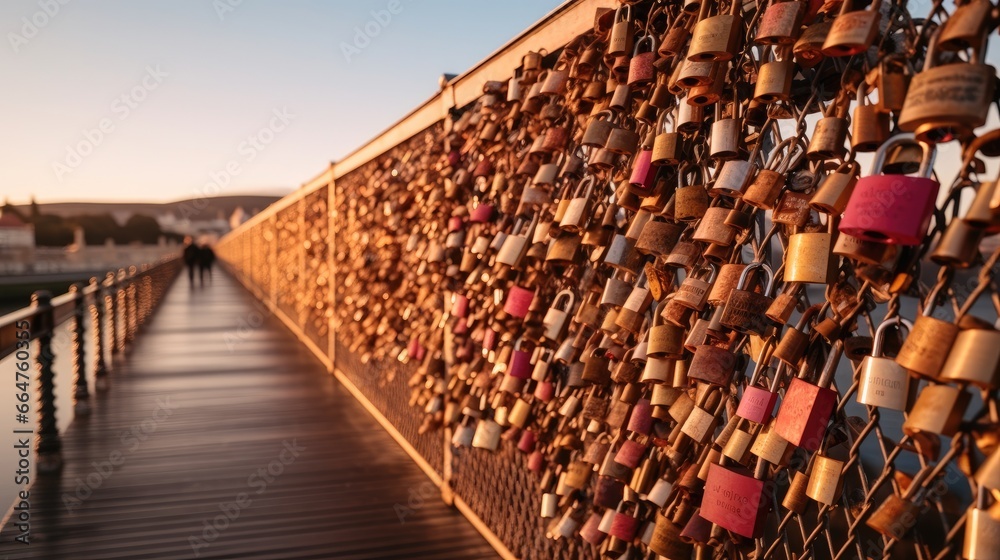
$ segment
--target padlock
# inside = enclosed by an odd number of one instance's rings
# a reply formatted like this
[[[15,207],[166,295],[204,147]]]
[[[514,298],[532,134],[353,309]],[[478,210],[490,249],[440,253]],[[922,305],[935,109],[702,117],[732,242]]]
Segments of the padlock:
[[[762,336],[769,327],[769,319],[763,314],[772,302],[772,292],[774,281],[773,271],[767,265],[761,262],[752,262],[742,272],[737,286],[731,293],[720,319],[722,325],[741,333]],[[763,270],[766,279],[766,283],[761,294],[748,289],[751,274],[758,269]]]
[[[805,354],[812,337],[807,333],[807,329],[821,309],[821,305],[813,305],[806,309],[801,315],[795,326],[786,331],[774,349],[773,356],[782,362],[793,368],[798,367],[799,362]]]
[[[807,232],[792,234],[789,238],[785,265],[784,282],[827,284],[836,278],[840,258],[832,253],[833,246],[835,242],[834,223],[834,217],[828,217],[828,230],[824,232]]]
[[[965,389],[942,384],[930,383],[921,390],[908,416],[903,424],[903,433],[915,440],[920,451],[927,458],[936,459],[939,452],[940,436],[951,437],[957,432],[971,397]]]
[[[975,506],[969,509],[965,524],[965,537],[963,543],[962,558],[970,560],[987,560],[995,557],[1000,549],[1000,520],[991,510],[986,507],[988,493],[984,487],[980,486],[977,490],[977,498]]]
[[[833,506],[839,500],[843,485],[842,471],[845,463],[823,454],[814,455],[806,491],[806,495],[816,501],[827,506]]]
[[[635,250],[642,254],[663,258],[667,257],[679,240],[684,228],[680,225],[655,219],[651,219],[645,223],[639,236],[635,243]]]
[[[841,90],[830,104],[824,110],[823,117],[817,121],[812,133],[805,156],[812,161],[842,158],[846,153],[846,140],[849,129],[847,113],[851,100],[845,90]],[[844,5],[848,4],[851,0],[845,0]]]
[[[939,40],[939,48],[948,51],[957,51],[979,46],[983,35],[988,32],[986,28],[992,16],[993,4],[986,0],[971,0],[958,6],[948,19],[943,22]]]
[[[890,55],[882,57],[877,68],[876,86],[878,90],[878,110],[883,113],[896,112],[900,111],[903,107],[911,79],[911,70],[909,60],[902,54]]]
[[[737,358],[731,349],[706,344],[698,346],[693,355],[687,377],[713,385],[726,386],[730,383],[737,365]]]
[[[723,305],[729,298],[732,290],[738,285],[740,276],[747,265],[736,263],[724,263],[719,266],[717,277],[711,288],[707,298],[708,303],[718,306]]]
[[[713,196],[721,196],[734,199],[739,197],[751,176],[753,167],[751,162],[743,159],[729,159],[724,162],[718,176],[712,186],[710,193]]]
[[[721,199],[716,199],[706,211],[692,234],[692,240],[698,242],[727,247],[733,243],[736,235],[736,230],[725,223],[732,209],[719,205]]]
[[[657,120],[655,130],[656,135],[653,144],[651,158],[651,163],[673,165],[679,163],[682,152],[682,137],[677,131],[668,131],[667,122],[668,118],[673,129],[675,125],[673,111],[662,110]]]
[[[800,376],[792,379],[777,414],[774,425],[774,431],[785,440],[792,444],[810,451],[816,451],[822,442],[827,426],[838,400],[837,392],[829,388],[843,349],[843,342],[839,340],[834,343],[824,364],[816,386],[805,380],[809,375],[811,367],[806,361]]]
[[[915,523],[919,513],[919,505],[910,500],[893,493],[888,496],[886,500],[875,509],[865,522],[868,527],[889,538],[899,540],[904,539]],[[916,485],[911,484],[911,488]]]
[[[813,194],[809,201],[809,206],[816,211],[838,216],[843,213],[858,181],[859,166],[854,160],[840,164],[834,172],[827,175]]]
[[[772,210],[771,217],[773,223],[798,227],[802,227],[806,225],[809,215],[809,203],[810,195],[808,194],[785,190],[781,195],[774,209]]]
[[[765,481],[744,473],[730,469],[715,463],[710,465],[700,512],[701,516],[724,529],[747,538],[756,538],[761,535],[769,505],[769,497],[765,490]]]
[[[536,227],[538,222],[538,214],[536,211],[530,221],[519,218],[511,234],[506,237],[496,257],[496,262],[512,268],[517,268],[527,252]]]
[[[617,118],[611,111],[602,111],[592,117],[588,124],[580,144],[586,147],[597,148],[603,148],[607,142],[612,132],[616,128]]]
[[[923,312],[915,321],[896,358],[896,362],[913,373],[931,379],[939,379],[944,364],[953,346],[959,332],[959,324],[950,322],[931,316],[935,301],[943,285],[939,283],[927,297]]]
[[[986,233],[984,229],[972,225],[963,218],[955,217],[948,224],[944,232],[939,239],[937,244],[930,254],[930,259],[937,264],[957,269],[969,268],[974,265],[979,255],[979,245]]]
[[[685,328],[663,322],[663,311],[667,306],[659,304],[653,316],[653,324],[649,330],[648,339],[647,356],[655,358],[662,358],[677,359],[681,358],[684,352],[683,344],[685,335]]]
[[[746,188],[742,195],[743,201],[757,208],[765,210],[773,209],[785,184],[787,174],[789,169],[797,166],[803,154],[800,143],[794,138],[788,138],[777,145],[772,151],[764,168],[760,169],[752,181]]]
[[[859,180],[847,205],[839,228],[841,232],[864,240],[902,245],[918,245],[922,243],[935,205],[939,184],[929,177],[932,170],[935,152],[933,146],[923,143],[919,144],[924,153],[918,177],[890,175],[881,175],[887,152],[892,147],[906,143],[912,144],[916,142],[912,134],[900,134],[891,138],[877,150],[870,175]]]
[[[655,185],[654,181],[657,174],[658,166],[653,164],[651,160],[652,156],[651,146],[644,143],[633,157],[631,164],[631,171],[628,182],[631,193],[645,197],[651,194]]]
[[[869,90],[867,83],[863,82],[858,86],[857,95],[857,101],[852,120],[851,146],[855,152],[875,152],[880,145],[888,139],[890,129],[889,114],[879,111],[878,106],[868,101],[867,94]]]
[[[822,50],[833,23],[829,18],[812,22],[802,33],[793,46],[793,53],[798,64],[804,68],[812,68],[819,64],[825,57]]]
[[[970,62],[961,62],[941,65],[938,58],[940,27],[932,37],[925,61],[924,69],[915,75],[907,91],[905,101],[899,116],[899,129],[909,132],[913,132],[917,140],[930,143],[939,143],[969,137],[975,129],[985,124],[989,107],[992,102],[995,88],[996,74],[994,67],[985,63],[986,49],[986,36],[982,35],[982,44],[973,46],[973,53],[969,58]]]
[[[488,417],[480,420],[476,427],[475,433],[472,442],[472,447],[492,451],[496,451],[499,445],[501,433],[501,426],[491,418]]]
[[[535,296],[535,291],[515,285],[513,285],[508,292],[504,306],[504,312],[513,317],[519,318],[523,318],[527,316],[529,308]]]
[[[795,446],[783,438],[774,428],[776,421],[772,419],[757,437],[754,442],[751,448],[751,453],[756,456],[766,461],[775,465],[783,466],[788,464],[793,452],[795,451]]]
[[[666,516],[661,512],[657,512],[653,533],[648,547],[659,556],[668,560],[687,560],[691,558],[694,550],[693,545],[681,539],[681,534],[683,527],[678,525],[674,520]]]
[[[630,117],[622,118],[620,123],[616,122],[613,127],[604,146],[606,149],[614,154],[621,155],[632,156],[638,148],[641,137],[635,129],[635,121]]]
[[[709,139],[709,157],[715,159],[732,159],[739,155],[742,136],[743,121],[739,114],[739,105],[735,103],[727,103],[727,116],[723,117],[722,103],[716,103],[715,119],[712,124]]]
[[[698,22],[693,29],[687,55],[688,60],[697,62],[712,61],[717,62],[731,60],[740,50],[740,41],[742,33],[742,3],[737,1],[730,2],[729,13],[720,13],[710,16],[710,6],[717,5],[711,2],[703,1],[700,7]]]
[[[902,411],[907,410],[910,399],[909,373],[893,359],[881,356],[886,329],[893,325],[901,325],[906,327],[909,332],[913,326],[909,321],[898,317],[881,322],[874,335],[874,344],[871,356],[866,356],[862,362],[857,401],[862,404]]]
[[[805,511],[809,504],[808,497],[806,493],[810,480],[810,476],[800,471],[794,471],[794,474],[789,484],[789,487],[782,501],[782,507],[801,515],[805,513]]]
[[[594,176],[589,174],[582,179],[574,191],[573,195],[567,206],[562,218],[559,223],[559,228],[565,231],[572,232],[579,232],[586,229],[590,219],[589,211],[596,181]]]
[[[673,300],[679,305],[696,311],[700,311],[704,308],[707,298],[708,293],[716,278],[717,272],[717,267],[713,264],[706,264],[689,276],[684,279],[677,291]]]
[[[791,45],[774,45],[765,49],[771,55],[766,59],[762,57],[762,61],[755,86],[753,99],[759,103],[766,104],[787,100],[790,94],[793,77],[796,71],[793,59]],[[769,9],[786,4],[793,6],[800,2],[786,2],[782,4],[772,4]]]
[[[767,368],[763,367],[764,360],[759,360],[753,377],[745,389],[736,411],[736,415],[756,424],[767,424],[772,420],[775,406],[778,400],[778,391],[787,365],[780,363],[775,371],[769,390],[756,385],[756,377]]]
[[[719,391],[710,389],[704,392],[681,426],[681,432],[700,445],[709,442],[713,437],[719,422],[719,418],[726,404]]]
[[[610,38],[607,49],[607,55],[615,57],[631,53],[633,49],[634,33],[631,5],[623,5],[618,8],[615,13],[614,22],[612,26]]]
[[[763,45],[793,45],[801,32],[801,25],[807,9],[807,3],[799,1],[784,1],[772,0],[760,19],[757,28],[754,42]]]
[[[879,30],[881,0],[873,0],[867,10],[850,11],[854,3],[850,0],[845,0],[842,4],[839,14],[834,18],[822,49],[824,55],[832,57],[841,57],[852,56],[867,51],[872,44]]]
[[[940,378],[943,381],[974,385],[986,391],[993,391],[1000,383],[1000,332],[993,329],[973,328],[961,330],[956,337],[941,371]]]
[[[654,35],[648,33],[635,42],[635,46],[629,64],[627,83],[630,86],[635,86],[640,87],[653,81],[655,77],[655,72],[654,63],[656,59],[657,41]]]

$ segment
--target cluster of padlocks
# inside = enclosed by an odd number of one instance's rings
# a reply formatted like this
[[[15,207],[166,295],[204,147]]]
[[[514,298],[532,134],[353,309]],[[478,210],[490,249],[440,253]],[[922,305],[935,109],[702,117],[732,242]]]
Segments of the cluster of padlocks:
[[[334,251],[346,277],[338,286],[338,312],[352,351],[416,364],[412,402],[427,414],[423,429],[450,428],[453,446],[477,454],[515,446],[534,470],[550,537],[580,539],[607,557],[726,558],[1000,558],[1000,416],[996,395],[1000,369],[1000,332],[993,327],[1000,302],[992,272],[1000,253],[979,251],[1000,229],[1000,189],[986,177],[986,162],[1000,154],[1000,133],[984,131],[998,78],[984,56],[999,13],[988,0],[973,0],[951,8],[929,2],[918,15],[899,2],[760,1],[755,3],[646,0],[596,14],[594,29],[557,53],[527,52],[510,81],[487,83],[480,101],[367,169],[367,178],[343,193],[337,217],[345,232]],[[948,147],[963,157],[935,163],[935,151]],[[939,175],[957,176],[943,189]]]

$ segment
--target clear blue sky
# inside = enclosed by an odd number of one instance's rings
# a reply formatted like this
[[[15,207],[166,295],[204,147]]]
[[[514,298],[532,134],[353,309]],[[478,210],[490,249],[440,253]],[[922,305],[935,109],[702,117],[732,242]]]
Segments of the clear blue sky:
[[[324,169],[327,162],[344,156],[436,92],[441,73],[461,73],[560,4],[561,0],[349,0],[3,0],[0,4],[0,73],[4,78],[0,118],[6,132],[0,138],[0,196],[20,204],[33,195],[41,202],[76,200],[117,201],[169,201],[198,195],[209,183],[226,184],[221,193],[288,192]],[[366,28],[374,33],[367,45],[357,32]],[[225,171],[229,162],[237,163],[236,172]]]

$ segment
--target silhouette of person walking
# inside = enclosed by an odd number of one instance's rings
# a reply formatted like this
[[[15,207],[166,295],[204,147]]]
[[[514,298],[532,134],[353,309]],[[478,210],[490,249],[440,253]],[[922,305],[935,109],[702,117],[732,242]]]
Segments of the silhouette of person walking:
[[[211,283],[212,267],[216,257],[215,253],[208,244],[203,244],[198,248],[197,261],[199,272],[199,280],[201,285],[204,285],[206,271],[208,276],[209,281]]]
[[[188,235],[184,240],[185,245],[184,245],[182,257],[188,273],[189,281],[189,285],[194,286],[195,269],[198,264],[200,250],[197,245],[194,244],[193,239]]]

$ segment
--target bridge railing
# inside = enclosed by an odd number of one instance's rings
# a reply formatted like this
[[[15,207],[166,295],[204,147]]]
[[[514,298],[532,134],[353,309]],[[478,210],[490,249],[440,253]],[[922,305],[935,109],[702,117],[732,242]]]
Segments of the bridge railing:
[[[88,283],[73,284],[67,293],[54,297],[48,290],[33,293],[31,305],[0,317],[0,358],[11,372],[10,381],[16,390],[13,394],[14,408],[3,412],[14,416],[17,434],[30,434],[34,438],[35,468],[39,474],[58,473],[63,466],[60,426],[67,425],[69,416],[57,421],[57,401],[66,402],[56,385],[70,385],[73,416],[89,415],[92,392],[109,389],[114,365],[130,346],[161,300],[182,266],[179,258],[174,256],[155,263],[109,271],[104,278],[92,277]]]

